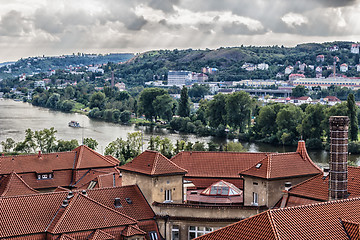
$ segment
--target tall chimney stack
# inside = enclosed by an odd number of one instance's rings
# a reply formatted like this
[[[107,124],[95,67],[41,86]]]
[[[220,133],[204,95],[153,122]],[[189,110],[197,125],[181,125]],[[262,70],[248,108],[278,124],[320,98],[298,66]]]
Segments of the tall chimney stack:
[[[348,155],[348,132],[349,118],[346,116],[331,116],[329,120],[330,126],[330,160],[329,164],[330,169],[329,178],[329,200],[344,199],[348,197],[347,187],[348,179],[347,163]]]

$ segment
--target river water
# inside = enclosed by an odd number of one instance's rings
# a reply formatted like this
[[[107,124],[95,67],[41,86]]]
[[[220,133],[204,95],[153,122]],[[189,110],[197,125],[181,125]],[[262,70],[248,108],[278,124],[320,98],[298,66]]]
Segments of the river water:
[[[182,140],[194,142],[197,141],[206,142],[213,141],[219,144],[226,142],[226,140],[212,137],[199,137],[194,135],[180,134],[172,133],[164,129],[153,129],[146,127],[138,127],[131,125],[123,125],[94,120],[84,115],[75,113],[65,113],[33,106],[31,104],[0,98],[0,142],[8,138],[13,138],[16,142],[24,140],[25,130],[29,128],[34,131],[54,127],[57,131],[56,135],[57,139],[69,140],[76,139],[80,144],[83,138],[93,138],[99,143],[97,151],[103,154],[105,147],[112,141],[119,137],[126,139],[128,132],[143,131],[143,142],[147,143],[151,136],[158,136],[168,137],[174,143],[178,140]],[[291,152],[296,150],[296,147],[282,146],[275,146],[267,144],[241,142],[249,152]],[[316,151],[308,151],[310,156],[313,161],[322,166],[328,164],[329,155],[327,151],[318,150]],[[79,122],[82,128],[74,128],[68,127],[68,122],[73,120]],[[359,165],[360,155],[349,155],[351,161],[355,162]]]

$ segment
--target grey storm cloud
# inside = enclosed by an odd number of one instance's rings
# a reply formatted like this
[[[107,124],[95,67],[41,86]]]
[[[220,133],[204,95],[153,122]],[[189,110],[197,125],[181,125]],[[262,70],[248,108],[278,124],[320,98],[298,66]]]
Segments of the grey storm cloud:
[[[174,8],[175,5],[179,4],[179,0],[151,0],[148,5],[152,8],[155,9],[161,10],[165,13],[171,13],[175,11]]]
[[[12,10],[1,17],[0,22],[0,36],[18,36],[29,31],[29,27],[26,22],[28,21],[22,16],[23,15],[19,12],[14,10]]]

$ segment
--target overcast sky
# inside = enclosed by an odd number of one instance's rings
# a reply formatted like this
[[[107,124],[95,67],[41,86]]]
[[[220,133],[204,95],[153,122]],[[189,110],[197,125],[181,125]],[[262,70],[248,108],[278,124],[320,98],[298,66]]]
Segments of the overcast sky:
[[[155,49],[216,48],[223,46],[256,45],[279,45],[294,46],[299,43],[310,42],[319,42],[341,40],[360,41],[360,0],[302,0],[298,1],[284,0],[103,0],[0,0],[0,62],[8,61],[30,56],[71,54],[79,52],[92,53],[131,52],[142,52]]]

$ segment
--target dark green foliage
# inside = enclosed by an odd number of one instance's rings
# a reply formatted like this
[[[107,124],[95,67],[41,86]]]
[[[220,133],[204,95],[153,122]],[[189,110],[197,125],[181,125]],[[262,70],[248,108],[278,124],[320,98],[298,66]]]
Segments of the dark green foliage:
[[[356,105],[355,98],[353,94],[349,94],[347,100],[348,115],[350,119],[349,130],[349,136],[350,140],[355,141],[359,140],[358,139],[358,128],[357,109],[358,108]]]
[[[158,113],[156,111],[154,103],[156,98],[159,96],[168,94],[164,89],[156,88],[148,88],[143,90],[140,94],[139,100],[138,103],[138,110],[140,114],[144,114],[147,119],[152,120],[154,117],[155,119],[158,117]]]
[[[297,97],[301,97],[306,95],[308,91],[303,85],[300,85],[296,86],[296,87],[292,89],[292,96]]]
[[[181,91],[180,98],[178,106],[178,115],[181,117],[189,117],[190,113],[190,105],[187,88],[184,85]]]

